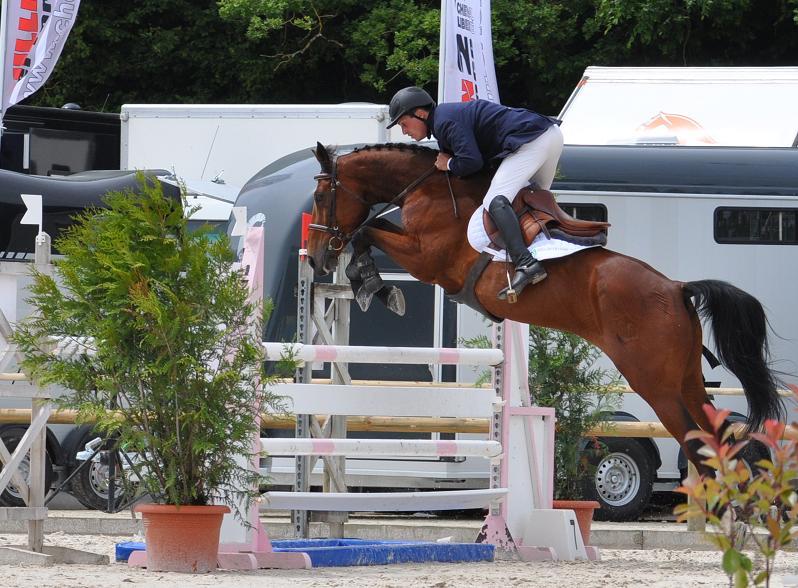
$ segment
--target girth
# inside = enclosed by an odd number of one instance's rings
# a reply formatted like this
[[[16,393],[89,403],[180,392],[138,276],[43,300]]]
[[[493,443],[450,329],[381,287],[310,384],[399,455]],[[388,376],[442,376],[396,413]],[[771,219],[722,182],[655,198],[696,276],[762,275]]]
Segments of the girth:
[[[605,245],[610,223],[575,219],[562,210],[557,203],[552,192],[545,190],[533,190],[524,187],[511,204],[518,218],[527,246],[542,232],[548,237],[552,237],[582,245]],[[483,215],[484,227],[495,249],[504,249],[504,243],[496,227],[486,210]]]
[[[475,293],[475,287],[482,274],[491,261],[494,255],[484,252],[482,252],[469,270],[462,289],[458,292],[454,294],[447,294],[447,297],[458,303],[466,305],[482,314],[493,322],[501,322],[502,319],[498,318],[487,311],[478,300]]]

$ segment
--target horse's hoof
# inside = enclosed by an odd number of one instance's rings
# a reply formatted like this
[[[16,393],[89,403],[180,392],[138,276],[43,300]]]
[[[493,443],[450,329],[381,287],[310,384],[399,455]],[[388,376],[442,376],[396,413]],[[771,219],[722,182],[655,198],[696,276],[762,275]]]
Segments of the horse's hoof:
[[[355,299],[362,312],[366,312],[370,306],[373,298],[373,293],[369,292],[366,288],[361,287],[355,295]]]
[[[404,316],[406,310],[405,299],[402,290],[396,286],[391,286],[389,289],[389,293],[386,307],[399,316]]]

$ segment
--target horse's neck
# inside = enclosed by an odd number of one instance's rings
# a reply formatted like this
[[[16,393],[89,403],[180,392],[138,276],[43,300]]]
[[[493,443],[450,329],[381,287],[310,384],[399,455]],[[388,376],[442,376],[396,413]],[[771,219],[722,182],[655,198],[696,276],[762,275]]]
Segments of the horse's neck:
[[[430,179],[428,184],[409,195],[403,208],[402,217],[405,232],[416,239],[422,254],[410,260],[414,267],[405,267],[409,272],[422,280],[439,284],[449,293],[457,292],[462,288],[467,271],[476,259],[477,254],[469,245],[467,239],[467,230],[469,221],[478,204],[471,198],[462,195],[458,197],[450,191],[449,184],[444,176],[440,175]]]
[[[467,230],[469,219],[478,206],[487,184],[477,179],[462,181],[435,171],[401,199],[403,232],[417,244],[418,252],[414,255],[406,255],[407,242],[392,242],[388,239],[383,243],[385,252],[399,262],[407,271],[420,280],[439,284],[448,292],[456,292],[462,288],[467,272],[478,255],[467,243]],[[434,157],[411,151],[400,154],[390,151],[374,152],[363,152],[364,159],[348,160],[347,167],[369,187],[371,197],[384,204],[392,201],[434,166]]]

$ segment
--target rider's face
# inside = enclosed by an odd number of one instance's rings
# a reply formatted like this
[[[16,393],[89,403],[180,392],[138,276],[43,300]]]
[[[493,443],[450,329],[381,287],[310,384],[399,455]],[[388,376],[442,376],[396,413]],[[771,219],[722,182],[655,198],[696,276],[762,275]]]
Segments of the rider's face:
[[[419,141],[426,138],[428,133],[426,123],[418,118],[416,116],[419,116],[426,119],[427,112],[419,108],[415,113],[417,115],[407,114],[399,119],[398,123],[404,135],[408,135],[415,140]]]

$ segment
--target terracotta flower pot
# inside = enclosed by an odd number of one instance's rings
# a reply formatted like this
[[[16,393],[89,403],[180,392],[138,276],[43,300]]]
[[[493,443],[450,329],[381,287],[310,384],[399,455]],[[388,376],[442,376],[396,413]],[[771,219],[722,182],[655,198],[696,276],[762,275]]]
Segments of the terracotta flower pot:
[[[573,500],[553,500],[553,508],[558,509],[566,509],[574,511],[579,525],[584,545],[586,546],[590,545],[590,532],[594,510],[601,507],[599,502],[595,501]]]
[[[147,504],[140,504],[135,507],[136,511],[142,513],[145,535],[147,566],[148,571],[163,571],[205,573],[216,569],[221,525],[224,514],[231,512],[227,506],[202,506]]]

